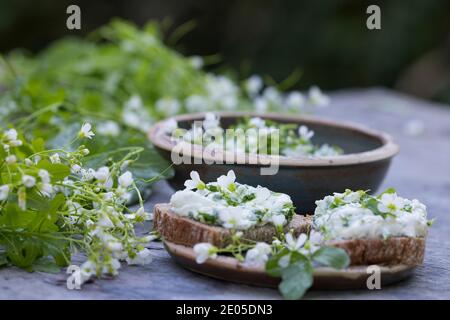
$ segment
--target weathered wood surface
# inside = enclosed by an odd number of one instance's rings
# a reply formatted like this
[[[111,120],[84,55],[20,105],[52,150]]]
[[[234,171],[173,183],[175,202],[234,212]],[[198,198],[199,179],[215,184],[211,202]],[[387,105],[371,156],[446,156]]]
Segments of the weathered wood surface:
[[[332,94],[332,106],[317,110],[316,114],[336,119],[360,122],[373,128],[389,132],[402,149],[395,159],[382,188],[392,186],[396,188],[401,195],[411,198],[418,198],[428,206],[430,217],[438,218],[429,235],[424,266],[417,269],[413,277],[400,283],[374,291],[365,290],[349,291],[310,291],[305,298],[310,299],[450,299],[450,108],[415,99],[382,89],[341,91]],[[123,267],[119,276],[113,280],[103,279],[87,284],[79,291],[66,289],[66,277],[64,273],[54,275],[41,273],[30,273],[14,268],[0,269],[0,299],[280,299],[277,290],[234,284],[208,278],[191,272],[176,265],[164,250],[161,243],[153,243],[150,247],[155,261],[144,267]],[[147,210],[152,210],[154,203],[167,202],[172,191],[165,182],[157,184],[154,195],[146,202]],[[405,124],[412,119],[420,119],[426,126],[423,134],[416,136],[407,135],[404,131]]]

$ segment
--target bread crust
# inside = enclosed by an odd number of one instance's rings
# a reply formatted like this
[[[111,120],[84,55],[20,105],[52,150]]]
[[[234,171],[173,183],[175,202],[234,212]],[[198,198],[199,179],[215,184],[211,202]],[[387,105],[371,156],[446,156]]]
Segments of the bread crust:
[[[340,240],[335,240],[328,242],[328,244],[345,250],[349,256],[351,261],[351,265],[394,264],[401,264],[413,266],[422,264],[424,259],[425,247],[426,238],[392,237],[386,239],[362,239]]]
[[[207,242],[219,247],[224,247],[231,243],[231,234],[230,230],[221,227],[209,225],[184,217],[178,215],[172,212],[169,204],[157,204],[154,208],[153,229],[159,232],[164,239],[174,243],[189,246],[193,246],[198,243],[203,242]],[[243,239],[249,239],[260,242],[266,242],[271,243],[276,233],[275,225],[268,224],[260,227],[255,227],[247,230],[243,230]],[[293,228],[295,235],[308,232],[311,224],[311,216],[301,216],[295,215],[291,222],[284,228],[286,232]]]

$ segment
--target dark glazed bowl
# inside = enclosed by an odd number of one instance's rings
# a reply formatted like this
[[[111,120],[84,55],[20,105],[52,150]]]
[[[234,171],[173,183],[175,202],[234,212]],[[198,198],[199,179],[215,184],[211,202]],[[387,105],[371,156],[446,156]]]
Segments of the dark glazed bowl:
[[[202,180],[206,182],[214,181],[221,175],[225,174],[231,169],[235,171],[238,182],[255,186],[260,185],[268,188],[273,191],[285,193],[291,196],[299,214],[313,214],[315,207],[315,201],[335,192],[343,192],[346,188],[355,190],[359,189],[376,191],[387,173],[392,157],[398,153],[398,147],[387,134],[369,129],[359,125],[332,121],[314,117],[272,114],[262,114],[243,112],[226,113],[222,112],[214,112],[220,116],[222,127],[226,128],[240,117],[255,116],[276,121],[282,123],[290,123],[303,124],[315,131],[313,142],[318,144],[325,143],[342,147],[345,154],[339,156],[315,159],[300,157],[291,157],[267,155],[238,155],[225,152],[229,156],[234,156],[235,160],[232,164],[206,164],[218,159],[223,159],[223,152],[217,152],[214,156],[204,156],[202,146],[193,146],[183,155],[191,162],[174,165],[175,175],[168,183],[176,190],[184,189],[184,180],[189,179],[189,175],[192,170],[198,171]],[[171,160],[171,150],[176,144],[164,131],[164,120],[154,125],[149,132],[149,139],[166,159]],[[205,114],[188,114],[174,117],[179,127],[189,129],[194,120],[203,120]],[[278,157],[279,169],[277,175],[260,175],[260,167],[267,167],[267,161],[274,159]]]

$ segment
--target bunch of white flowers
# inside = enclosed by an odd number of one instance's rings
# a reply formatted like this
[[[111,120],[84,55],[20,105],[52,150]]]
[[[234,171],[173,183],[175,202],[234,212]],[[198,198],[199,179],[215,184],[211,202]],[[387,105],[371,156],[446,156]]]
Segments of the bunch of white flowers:
[[[20,153],[12,154],[14,149],[8,149],[4,164],[0,168],[3,183],[0,187],[0,208],[5,218],[0,226],[0,250],[4,238],[14,242],[14,246],[20,248],[28,232],[38,239],[41,231],[45,237],[46,232],[51,232],[53,238],[59,240],[50,249],[37,247],[45,257],[50,252],[60,255],[66,257],[64,263],[70,263],[70,248],[76,248],[87,255],[87,260],[78,268],[74,266],[69,266],[70,276],[80,285],[95,276],[100,277],[107,274],[116,276],[123,260],[129,264],[145,264],[151,262],[151,253],[145,246],[156,238],[153,234],[142,236],[136,236],[134,229],[135,224],[151,219],[151,214],[145,211],[142,199],[138,193],[141,205],[134,212],[125,206],[131,192],[139,193],[131,171],[126,170],[126,162],[141,152],[142,148],[130,148],[130,152],[120,161],[96,169],[83,167],[83,158],[89,153],[83,145],[71,152],[60,150],[56,152],[47,150],[29,154]],[[17,130],[11,129],[1,134],[3,144],[19,146]],[[80,129],[77,139],[91,139],[94,135],[91,124],[85,123]],[[5,251],[11,262],[20,261],[16,251]],[[7,216],[12,214],[17,224],[23,221],[27,224],[9,226]],[[40,244],[44,246],[47,242],[37,242],[36,247]],[[33,150],[27,143],[26,150]]]

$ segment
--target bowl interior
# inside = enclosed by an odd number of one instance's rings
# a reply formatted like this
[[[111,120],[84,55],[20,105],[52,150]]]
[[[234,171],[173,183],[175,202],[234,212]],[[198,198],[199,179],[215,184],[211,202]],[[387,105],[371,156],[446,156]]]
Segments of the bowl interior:
[[[344,150],[344,154],[350,154],[366,152],[382,147],[384,145],[385,141],[377,135],[368,133],[350,126],[333,124],[328,122],[309,119],[308,118],[302,119],[291,118],[287,119],[283,117],[267,116],[261,116],[261,118],[273,120],[280,123],[294,123],[300,125],[298,126],[305,125],[316,133],[312,139],[314,144],[324,144],[335,145],[340,147]],[[235,116],[222,115],[220,120],[222,128],[227,128],[236,122],[239,117]],[[190,129],[194,120],[203,120],[203,116],[199,116],[188,119],[182,119],[178,121],[178,127],[186,129]]]

